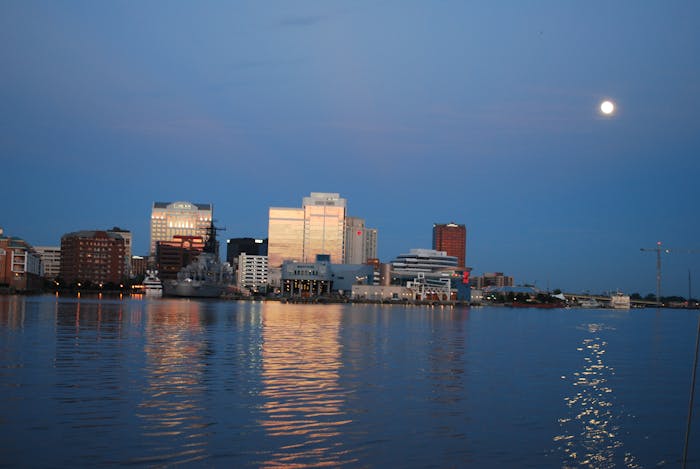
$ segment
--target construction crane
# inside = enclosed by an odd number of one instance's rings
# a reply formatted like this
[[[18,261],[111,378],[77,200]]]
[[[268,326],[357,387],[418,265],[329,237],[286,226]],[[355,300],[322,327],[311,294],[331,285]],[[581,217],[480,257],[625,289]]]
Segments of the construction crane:
[[[695,250],[690,250],[686,249],[680,250],[675,250],[667,249],[662,247],[662,242],[658,241],[655,248],[641,248],[640,250],[644,252],[656,252],[657,257],[656,270],[656,303],[657,307],[661,306],[660,298],[661,296],[661,254],[664,253],[678,252],[689,253],[695,253],[699,251]],[[690,298],[687,299],[690,301]]]
[[[663,249],[661,241],[658,241],[655,248],[642,248],[639,250],[646,252],[656,252],[657,256],[656,273],[656,303],[657,307],[660,307],[661,281],[661,252],[670,253],[670,249]]]

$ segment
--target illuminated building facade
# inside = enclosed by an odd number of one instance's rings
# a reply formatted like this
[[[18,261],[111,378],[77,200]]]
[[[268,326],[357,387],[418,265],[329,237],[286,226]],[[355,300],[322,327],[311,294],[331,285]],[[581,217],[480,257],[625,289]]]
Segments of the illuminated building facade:
[[[151,217],[151,229],[150,254],[154,256],[156,249],[156,243],[159,241],[171,241],[176,235],[187,236],[205,236],[212,222],[213,218],[213,204],[198,204],[180,201],[178,202],[154,202]]]
[[[301,262],[313,262],[317,254],[326,254],[330,256],[331,262],[342,263],[344,258],[344,240],[345,234],[346,200],[342,198],[336,193],[311,193],[309,197],[304,197],[302,208],[282,208],[274,207],[269,209],[268,246],[269,267],[279,267],[285,259]]]
[[[294,260],[301,261],[303,257],[304,219],[304,210],[297,208],[283,208],[271,207],[269,211],[268,242],[268,258],[270,267],[279,267],[284,260]]]
[[[346,200],[336,193],[313,193],[303,199],[304,221],[304,233],[302,262],[313,262],[318,254],[324,254],[330,256],[330,263],[342,263],[344,259],[344,240],[345,232]]]
[[[38,246],[34,248],[41,258],[42,268],[42,277],[49,279],[56,279],[60,274],[60,269],[61,251],[59,246]]]
[[[120,234],[106,231],[80,231],[66,234],[61,239],[61,258],[60,277],[68,284],[90,282],[96,284],[104,284],[108,283],[117,284],[123,281],[126,275],[124,257],[125,253],[124,240]]]
[[[131,274],[132,278],[140,276],[145,275],[147,268],[148,262],[146,257],[140,256],[132,256],[131,261]]]
[[[3,236],[0,229],[0,287],[7,288],[11,291],[28,292],[39,290],[42,286],[41,273],[41,264],[40,255],[36,252],[32,246],[20,238]]]
[[[172,280],[177,278],[177,273],[186,266],[194,261],[204,249],[205,241],[202,236],[191,236],[175,235],[171,241],[158,241],[156,244],[156,252],[155,256],[157,269],[161,280]]]
[[[332,286],[332,277],[331,264],[326,260],[316,260],[316,262],[306,263],[290,261],[285,261],[282,266],[281,271],[282,293],[284,296],[308,298],[330,294]]]
[[[434,224],[433,229],[433,249],[439,251],[444,251],[450,256],[456,257],[459,266],[464,267],[466,260],[466,226],[461,224],[450,223],[448,224]]]

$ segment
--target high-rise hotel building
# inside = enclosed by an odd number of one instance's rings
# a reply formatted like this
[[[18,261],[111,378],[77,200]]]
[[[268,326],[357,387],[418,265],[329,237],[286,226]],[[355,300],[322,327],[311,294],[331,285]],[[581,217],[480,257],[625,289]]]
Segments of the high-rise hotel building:
[[[446,252],[448,256],[453,256],[457,258],[459,267],[465,267],[466,257],[466,229],[464,224],[447,223],[449,224],[434,224],[433,229],[433,250],[442,251]]]
[[[372,228],[365,227],[365,220],[357,217],[346,217],[345,238],[345,255],[344,264],[364,264],[370,259],[376,258],[377,246],[377,230]]]
[[[344,244],[346,209],[346,199],[342,198],[336,193],[311,193],[309,197],[303,197],[303,208],[290,208],[270,207],[269,212],[268,243],[269,267],[278,267],[286,260],[294,260],[302,262],[315,262],[317,254],[325,254],[330,256],[331,262],[336,263],[342,263],[344,259]]]
[[[151,217],[151,230],[150,251],[151,255],[155,255],[157,241],[171,241],[175,235],[188,236],[205,236],[213,220],[213,204],[199,204],[180,201],[178,202],[154,202]]]

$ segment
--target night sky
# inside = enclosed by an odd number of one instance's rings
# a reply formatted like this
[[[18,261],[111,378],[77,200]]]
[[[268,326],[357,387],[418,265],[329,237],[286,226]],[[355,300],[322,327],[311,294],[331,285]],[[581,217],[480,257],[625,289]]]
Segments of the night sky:
[[[700,162],[700,3],[696,1],[502,1],[498,2],[424,1],[35,2],[6,0],[0,3],[0,146],[2,207],[0,221],[6,235],[18,236],[35,245],[58,245],[64,232],[117,226],[134,232],[135,255],[148,250],[150,212],[153,201],[213,202],[215,218],[227,228],[222,237],[266,237],[269,206],[299,207],[309,192],[337,192],[348,200],[349,215],[362,217],[379,231],[379,258],[385,262],[412,248],[431,248],[433,223],[462,222],[468,229],[467,263],[478,273],[500,271],[542,288],[597,292],[618,289],[645,294],[655,292],[655,254],[639,251],[660,241],[679,252],[664,255],[664,294],[688,295],[688,271],[695,285],[692,296],[700,296],[700,217],[698,213]],[[614,116],[603,116],[598,107],[606,97],[618,105]]]

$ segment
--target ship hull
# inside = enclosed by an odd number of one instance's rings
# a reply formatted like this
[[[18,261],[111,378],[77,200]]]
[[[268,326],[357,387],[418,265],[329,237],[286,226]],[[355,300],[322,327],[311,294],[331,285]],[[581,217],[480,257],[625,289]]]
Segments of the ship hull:
[[[225,287],[221,285],[195,282],[176,282],[174,283],[167,283],[163,285],[163,296],[176,297],[199,298],[218,298],[223,294]]]

